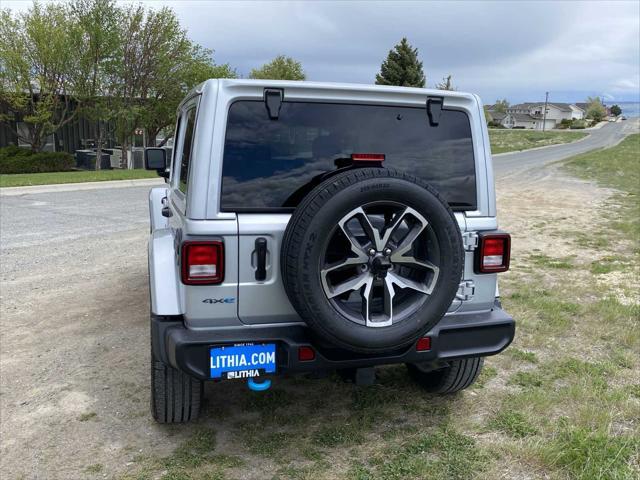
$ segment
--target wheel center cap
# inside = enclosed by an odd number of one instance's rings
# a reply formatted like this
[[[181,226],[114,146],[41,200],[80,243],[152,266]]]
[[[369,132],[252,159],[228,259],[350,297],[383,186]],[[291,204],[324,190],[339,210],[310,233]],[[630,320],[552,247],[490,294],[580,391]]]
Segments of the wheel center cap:
[[[385,277],[388,270],[392,268],[392,264],[388,257],[380,253],[376,253],[370,261],[370,268],[372,273],[380,277]]]

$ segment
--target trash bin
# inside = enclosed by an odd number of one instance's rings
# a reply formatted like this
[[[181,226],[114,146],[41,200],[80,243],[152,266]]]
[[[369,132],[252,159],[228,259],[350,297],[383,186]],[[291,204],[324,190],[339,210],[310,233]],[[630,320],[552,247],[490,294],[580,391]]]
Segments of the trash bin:
[[[89,169],[89,155],[92,154],[95,156],[95,152],[88,150],[76,150],[75,154],[76,160],[76,167],[80,169]],[[94,167],[95,165],[95,159],[94,161]]]
[[[86,165],[85,169],[90,170],[95,170],[97,153],[92,151],[92,152],[86,154]],[[99,167],[103,170],[111,170],[110,154],[102,152],[102,159]]]
[[[144,169],[144,148],[136,147],[134,148],[133,149],[133,163],[132,167],[135,169]]]

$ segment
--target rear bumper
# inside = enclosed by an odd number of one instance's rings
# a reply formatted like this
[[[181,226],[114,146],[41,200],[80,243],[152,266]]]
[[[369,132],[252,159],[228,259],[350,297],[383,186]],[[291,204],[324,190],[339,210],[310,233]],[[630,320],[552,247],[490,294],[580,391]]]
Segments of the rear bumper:
[[[209,347],[216,345],[256,342],[277,343],[276,357],[278,373],[306,372],[350,368],[355,368],[386,364],[428,362],[436,364],[449,360],[470,357],[495,355],[505,349],[512,342],[515,332],[515,320],[500,308],[496,306],[493,310],[483,313],[449,315],[445,317],[427,334],[431,339],[431,350],[417,353],[415,345],[383,355],[364,355],[314,344],[309,329],[302,325],[290,326],[248,326],[237,328],[202,331],[187,329],[181,320],[169,320],[151,317],[151,333],[154,337],[155,353],[156,357],[178,369],[203,380],[209,379]],[[297,352],[299,346],[312,346],[316,351],[315,360],[299,362]]]

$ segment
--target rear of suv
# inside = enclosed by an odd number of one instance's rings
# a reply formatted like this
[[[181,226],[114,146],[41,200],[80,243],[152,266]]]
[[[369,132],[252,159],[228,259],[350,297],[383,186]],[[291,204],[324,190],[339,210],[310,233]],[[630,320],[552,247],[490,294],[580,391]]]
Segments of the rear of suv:
[[[167,178],[167,184],[150,191],[149,277],[151,304],[151,380],[153,417],[163,423],[190,421],[198,416],[205,381],[244,379],[254,391],[268,388],[272,378],[280,374],[339,371],[363,384],[372,382],[376,365],[406,363],[410,375],[429,392],[452,393],[470,386],[478,376],[484,357],[501,352],[513,339],[516,323],[500,306],[496,274],[509,269],[510,235],[498,230],[491,158],[481,101],[474,94],[411,88],[282,81],[210,80],[195,88],[180,105],[171,159],[162,148],[145,150],[145,165]]]

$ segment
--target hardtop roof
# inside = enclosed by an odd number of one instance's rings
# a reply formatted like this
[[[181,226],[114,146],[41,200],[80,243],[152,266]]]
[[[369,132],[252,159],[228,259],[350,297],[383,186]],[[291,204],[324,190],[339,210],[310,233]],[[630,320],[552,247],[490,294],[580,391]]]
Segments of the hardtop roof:
[[[246,86],[250,87],[281,88],[287,90],[324,90],[328,92],[343,92],[347,91],[372,93],[379,92],[383,94],[431,96],[440,97],[453,97],[471,99],[475,98],[475,95],[466,92],[410,87],[388,86],[384,85],[349,83],[302,81],[280,80],[248,79],[209,79],[196,86],[186,95],[185,100],[194,95],[202,93],[213,86],[217,83],[221,88],[229,88]]]

